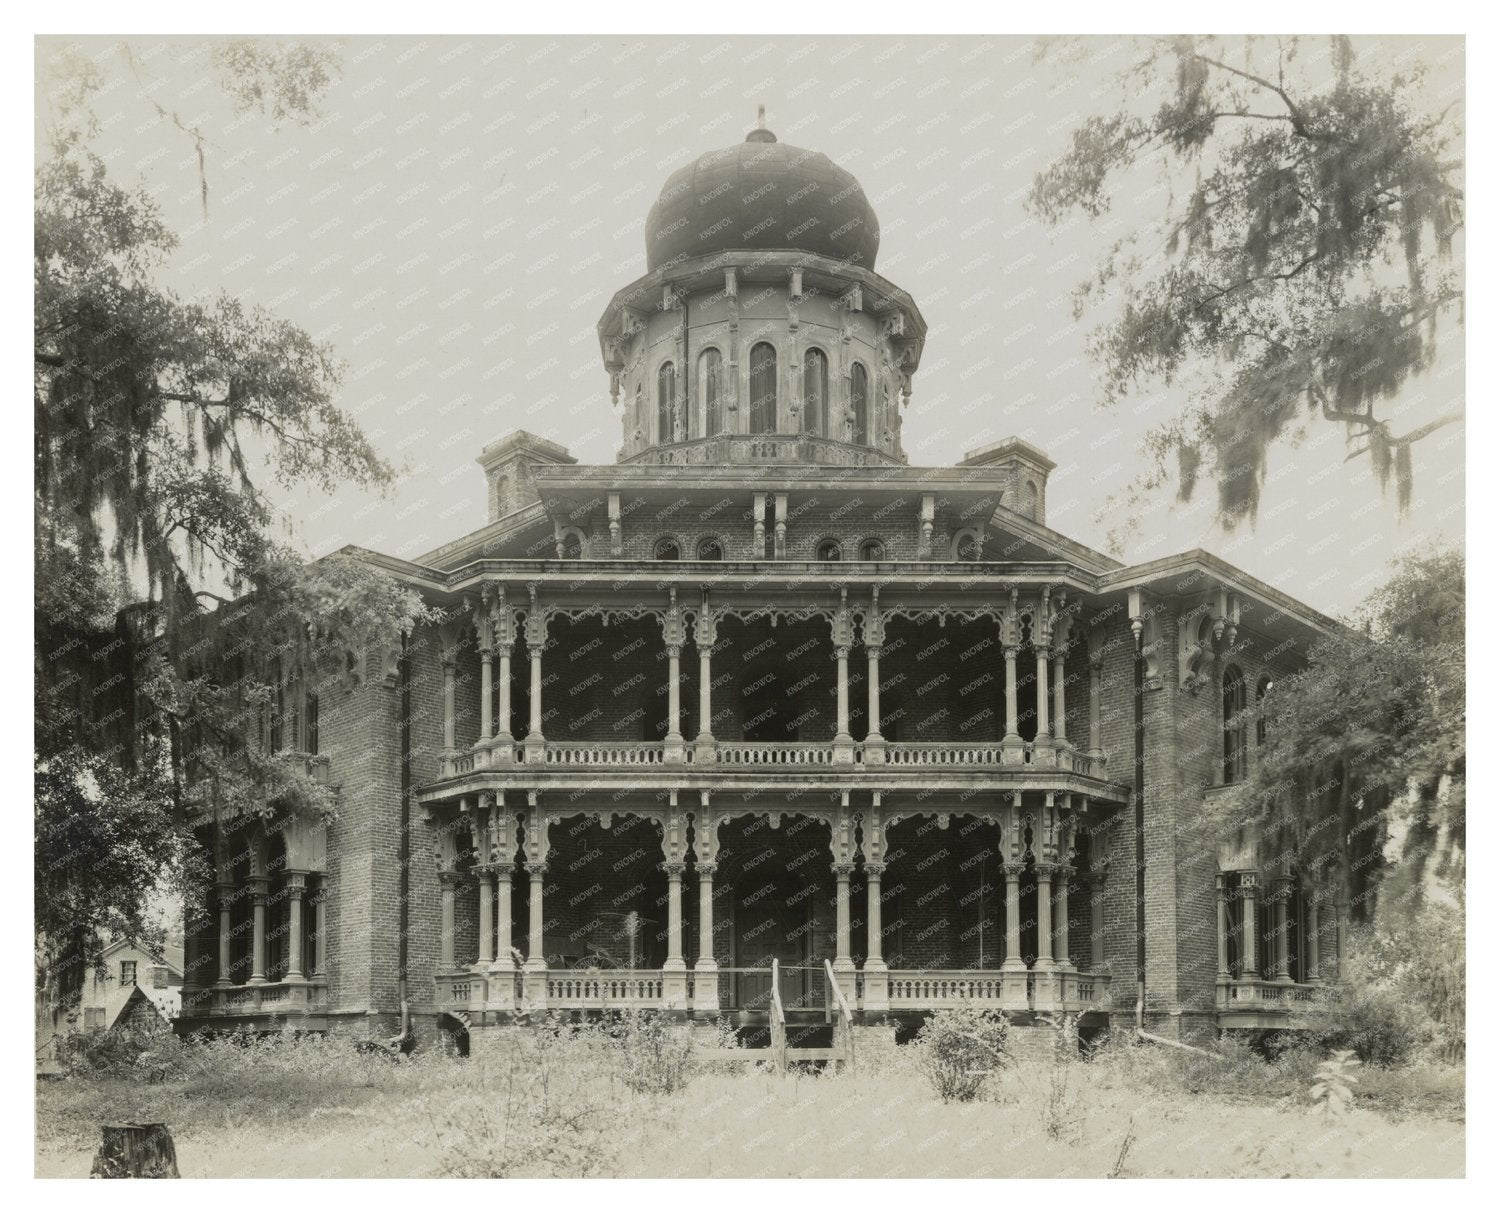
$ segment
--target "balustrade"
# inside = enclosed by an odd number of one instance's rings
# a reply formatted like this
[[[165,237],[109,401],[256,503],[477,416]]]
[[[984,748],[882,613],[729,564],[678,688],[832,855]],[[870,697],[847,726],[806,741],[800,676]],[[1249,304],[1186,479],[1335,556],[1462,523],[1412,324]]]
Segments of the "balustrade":
[[[469,751],[446,756],[442,764],[443,777],[448,778],[515,765],[543,765],[557,767],[626,768],[668,766],[667,747],[661,742],[616,743],[584,741],[549,741],[530,751],[518,743],[479,744]],[[1018,758],[1014,749],[997,742],[880,742],[885,765],[903,768],[1006,769],[1018,766],[1054,769],[1094,778],[1104,777],[1104,758],[1068,748],[1040,747],[1030,742],[1020,744]],[[721,767],[831,767],[839,764],[834,743],[713,741],[701,759],[693,746],[686,747],[680,761],[690,765],[710,761]],[[854,765],[863,765],[868,746],[862,741],[852,744]]]

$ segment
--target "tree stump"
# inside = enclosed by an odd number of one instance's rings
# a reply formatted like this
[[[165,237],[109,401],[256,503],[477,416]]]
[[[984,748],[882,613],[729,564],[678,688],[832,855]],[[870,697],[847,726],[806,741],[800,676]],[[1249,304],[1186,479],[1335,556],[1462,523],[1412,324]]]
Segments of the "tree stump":
[[[180,1178],[171,1134],[165,1123],[145,1124],[102,1125],[102,1145],[94,1158],[90,1178]]]

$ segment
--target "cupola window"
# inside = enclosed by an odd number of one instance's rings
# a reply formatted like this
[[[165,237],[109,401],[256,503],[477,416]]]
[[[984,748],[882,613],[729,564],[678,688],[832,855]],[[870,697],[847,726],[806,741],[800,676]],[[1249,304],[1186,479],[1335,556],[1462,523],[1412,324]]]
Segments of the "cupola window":
[[[676,373],[674,364],[669,361],[663,363],[658,373],[657,398],[657,442],[663,444],[675,441],[674,428],[674,417],[676,410]]]
[[[756,434],[775,433],[777,413],[777,354],[773,345],[763,342],[752,347],[750,361],[750,397],[749,432]]]
[[[826,434],[828,382],[828,362],[826,354],[820,349],[810,348],[804,356],[803,381],[804,430],[808,433],[821,436]]]
[[[852,443],[863,445],[868,445],[868,379],[866,370],[862,364],[856,362],[852,368],[851,379]]]
[[[723,362],[721,352],[715,348],[704,350],[699,359],[699,397],[703,403],[705,415],[705,436],[714,436],[726,431],[723,400]]]

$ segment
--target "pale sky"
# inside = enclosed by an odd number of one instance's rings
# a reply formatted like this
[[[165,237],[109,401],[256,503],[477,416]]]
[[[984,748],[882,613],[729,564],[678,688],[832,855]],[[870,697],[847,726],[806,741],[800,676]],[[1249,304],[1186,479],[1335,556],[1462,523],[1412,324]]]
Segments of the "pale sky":
[[[315,127],[271,130],[261,117],[236,117],[212,80],[204,42],[132,38],[139,81],[112,39],[38,41],[38,135],[45,124],[54,56],[78,45],[111,81],[100,148],[119,180],[144,180],[182,240],[165,279],[179,293],[224,291],[265,305],[331,342],[349,365],[341,400],[403,474],[389,500],[345,493],[287,501],[298,541],[316,555],[350,542],[410,558],[481,525],[486,517],[479,448],[518,427],[563,442],[581,462],[611,463],[621,440],[593,327],[612,293],[645,272],[644,217],[667,175],[703,152],[743,140],[761,103],[780,141],[824,152],[859,178],[882,223],[877,271],[913,295],[930,328],[902,435],[912,464],[949,464],[984,443],[1015,433],[1045,449],[1060,465],[1049,483],[1049,525],[1101,549],[1113,520],[1096,515],[1133,475],[1140,435],[1176,412],[1181,396],[1158,389],[1104,412],[1084,342],[1104,314],[1072,318],[1071,292],[1111,243],[1162,203],[1151,189],[1122,191],[1110,216],[1049,230],[1022,207],[1034,174],[1060,152],[1080,115],[1110,109],[1110,72],[1128,59],[1129,43],[1101,38],[1086,47],[1087,60],[1034,62],[1034,42],[1018,38],[353,38],[340,41],[344,68]],[[1187,508],[1161,501],[1125,558],[1138,561],[1201,545],[1330,614],[1350,609],[1377,581],[1396,550],[1464,540],[1464,428],[1450,427],[1417,444],[1414,504],[1404,521],[1377,489],[1365,459],[1345,464],[1342,432],[1315,420],[1303,445],[1276,452],[1258,526],[1224,536],[1211,521],[1212,485]],[[1463,40],[1398,38],[1359,41],[1360,63],[1427,61],[1435,110],[1463,92]],[[1463,330],[1454,330],[1439,366],[1388,411],[1400,432],[1463,402]],[[149,96],[209,132],[210,215],[203,220],[193,145],[141,95]]]

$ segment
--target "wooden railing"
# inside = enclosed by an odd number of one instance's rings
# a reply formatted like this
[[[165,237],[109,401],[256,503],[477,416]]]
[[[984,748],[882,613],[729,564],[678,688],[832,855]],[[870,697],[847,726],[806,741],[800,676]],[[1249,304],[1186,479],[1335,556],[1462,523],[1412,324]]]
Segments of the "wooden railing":
[[[870,446],[848,443],[837,439],[805,434],[726,434],[652,446],[633,454],[620,453],[618,462],[666,465],[739,465],[749,463],[808,463],[829,466],[874,466],[903,464],[905,459]]]
[[[739,742],[720,742],[715,745],[716,763],[725,766],[829,766],[834,762],[834,746],[830,743],[784,742],[780,743]]]
[[[941,1008],[972,1004],[999,1007],[1002,1000],[1002,974],[997,971],[961,971],[957,970],[901,971],[890,972],[888,979],[890,1004],[894,1008]]]
[[[834,1022],[833,1046],[842,1052],[849,1070],[853,1071],[855,1060],[855,1041],[852,1011],[843,990],[838,981],[830,960],[824,959],[826,989],[825,1018]]]
[[[551,766],[625,768],[665,766],[668,762],[666,745],[660,742],[615,743],[582,741],[548,742],[528,756],[525,744],[490,742],[463,752],[444,754],[441,769],[444,778],[529,763]],[[1067,747],[1043,747],[1040,752],[1032,742],[1023,742],[1007,756],[1007,748],[996,742],[884,742],[884,764],[908,769],[927,768],[1002,769],[1015,766],[1057,769],[1100,779],[1104,774],[1105,760]],[[715,742],[713,762],[720,767],[769,767],[820,768],[838,766],[833,742],[757,742],[728,740]],[[697,761],[693,744],[683,745],[681,762],[689,766]],[[863,742],[852,746],[852,763],[859,766],[866,761]]]
[[[548,973],[546,983],[547,1007],[578,1008],[609,1007],[660,1007],[664,1001],[664,976],[659,970],[619,970],[594,972],[561,971]]]
[[[787,1067],[786,1017],[780,994],[780,975],[779,962],[773,957],[771,968],[770,1015],[770,1044],[773,1064],[777,1073],[784,1073]]]

